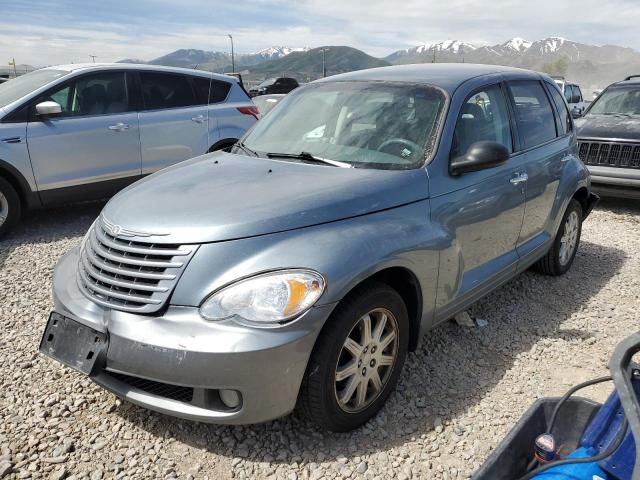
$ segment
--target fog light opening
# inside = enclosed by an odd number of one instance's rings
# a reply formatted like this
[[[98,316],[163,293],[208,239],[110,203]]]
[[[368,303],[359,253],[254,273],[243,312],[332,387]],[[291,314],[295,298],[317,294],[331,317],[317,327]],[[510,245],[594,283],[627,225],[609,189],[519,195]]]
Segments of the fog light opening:
[[[241,406],[241,396],[239,392],[235,390],[224,389],[219,391],[219,395],[221,400],[225,406],[231,409],[235,409]]]

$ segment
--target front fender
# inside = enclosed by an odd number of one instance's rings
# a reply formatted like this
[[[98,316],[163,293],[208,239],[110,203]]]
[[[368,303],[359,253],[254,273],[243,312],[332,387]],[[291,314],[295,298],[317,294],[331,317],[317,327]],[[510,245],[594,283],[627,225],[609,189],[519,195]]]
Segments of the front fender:
[[[317,305],[331,304],[339,301],[358,284],[377,272],[392,267],[403,267],[412,272],[419,282],[423,301],[423,327],[432,320],[436,291],[441,239],[437,237],[429,221],[430,203],[428,199],[377,213],[300,229],[256,237],[202,245],[186,269],[172,296],[171,303],[175,305],[197,306],[213,292],[240,279],[262,272],[287,268],[308,268],[322,273],[327,280],[327,287]]]

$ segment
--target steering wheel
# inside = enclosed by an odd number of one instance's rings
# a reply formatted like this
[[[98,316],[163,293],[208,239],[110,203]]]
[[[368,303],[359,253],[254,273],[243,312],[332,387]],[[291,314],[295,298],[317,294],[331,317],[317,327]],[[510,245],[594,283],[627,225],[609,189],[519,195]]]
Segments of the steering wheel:
[[[405,156],[402,155],[402,150],[396,155],[402,158],[407,158],[413,155],[413,153],[420,150],[420,146],[414,142],[403,138],[396,137],[387,140],[382,143],[376,150],[382,152],[388,146],[397,144],[410,150],[410,154]],[[386,151],[390,154],[391,152]]]

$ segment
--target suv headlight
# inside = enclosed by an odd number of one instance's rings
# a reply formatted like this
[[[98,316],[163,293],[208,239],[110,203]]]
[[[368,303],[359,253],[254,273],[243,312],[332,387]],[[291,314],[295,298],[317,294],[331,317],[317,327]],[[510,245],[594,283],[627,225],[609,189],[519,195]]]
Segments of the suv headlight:
[[[321,296],[325,287],[325,279],[315,271],[298,269],[300,270],[284,270],[262,274],[239,281],[216,292],[204,301],[200,308],[201,315],[208,320],[221,320],[233,318],[260,326],[270,326],[292,319],[309,309]]]

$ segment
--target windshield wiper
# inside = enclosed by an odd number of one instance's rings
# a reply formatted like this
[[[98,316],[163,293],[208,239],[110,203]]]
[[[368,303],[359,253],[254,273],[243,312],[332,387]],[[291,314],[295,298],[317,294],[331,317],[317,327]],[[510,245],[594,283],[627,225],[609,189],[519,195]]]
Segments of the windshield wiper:
[[[250,154],[252,156],[257,157],[258,155],[259,154],[255,151],[251,149],[246,146],[241,142],[237,142],[234,146],[240,149],[246,153]]]
[[[303,160],[307,162],[318,163],[344,168],[353,168],[353,165],[348,163],[324,158],[317,157],[306,151],[303,151],[297,154],[270,152],[265,154],[269,158],[287,158],[298,159]]]

